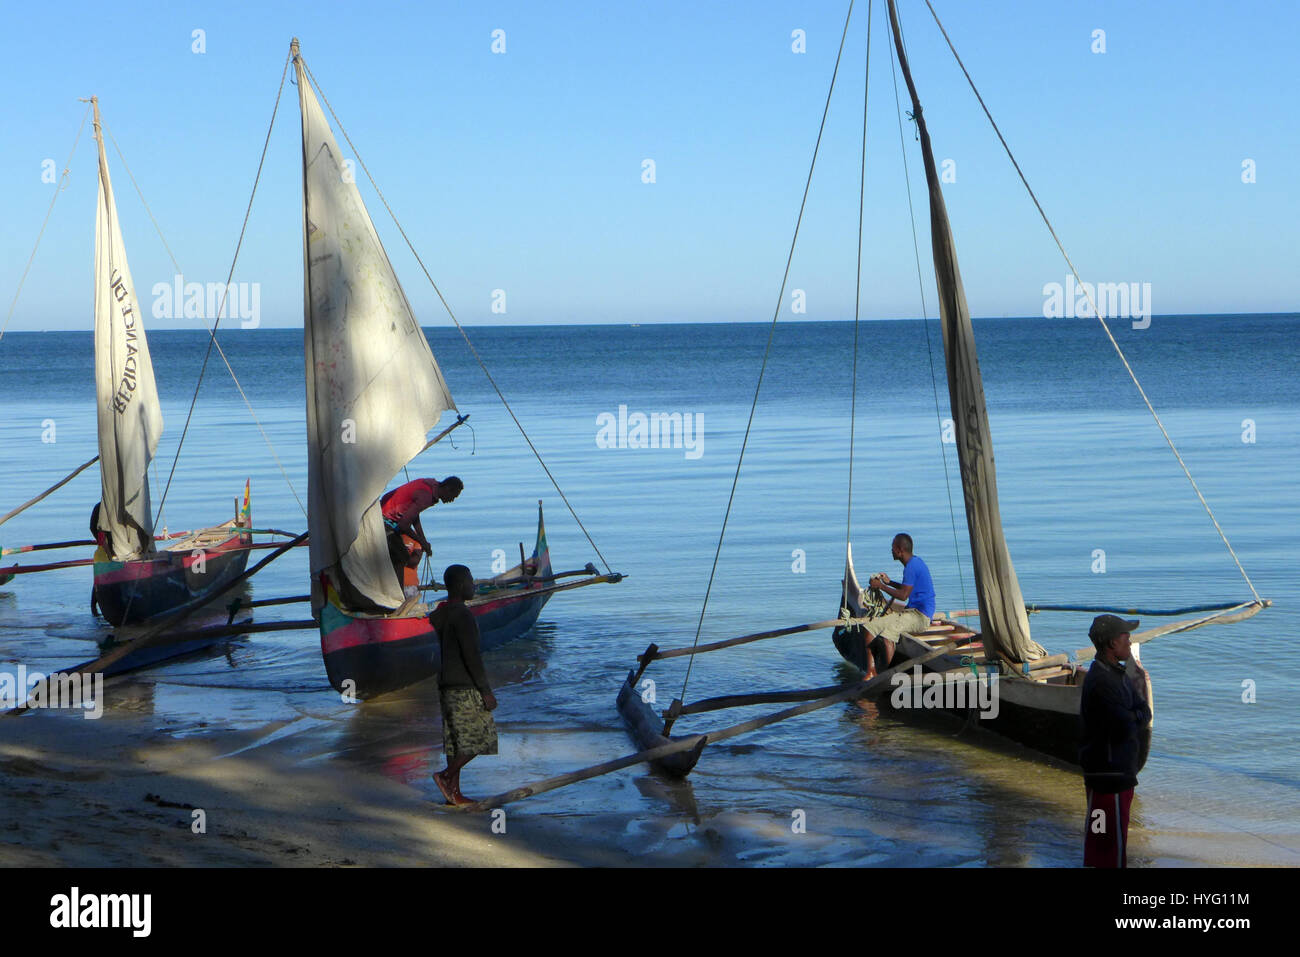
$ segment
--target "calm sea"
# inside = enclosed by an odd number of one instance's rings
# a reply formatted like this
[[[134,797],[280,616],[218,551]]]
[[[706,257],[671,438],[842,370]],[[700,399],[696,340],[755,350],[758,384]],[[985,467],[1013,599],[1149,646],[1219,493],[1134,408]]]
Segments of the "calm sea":
[[[556,596],[532,634],[488,656],[500,700],[501,754],[466,771],[465,790],[481,796],[630,752],[613,700],[625,673],[648,643],[672,648],[692,643],[769,327],[763,324],[474,328],[472,340],[606,559],[627,580]],[[1155,740],[1135,806],[1131,853],[1138,863],[1300,863],[1300,748],[1296,747],[1300,589],[1294,567],[1300,523],[1300,316],[1155,317],[1146,331],[1115,324],[1122,346],[1269,610],[1243,624],[1159,639],[1142,650],[1156,687]],[[511,814],[548,816],[645,864],[1077,864],[1083,811],[1080,778],[954,723],[902,721],[868,703],[826,709],[708,749],[688,784],[671,784],[641,767],[516,804]],[[1006,535],[1027,601],[1159,608],[1249,598],[1251,593],[1095,320],[978,320]],[[700,640],[710,640],[834,616],[846,537],[852,323],[779,324]],[[315,631],[246,636],[212,652],[109,685],[110,720],[144,712],[171,735],[263,726],[279,761],[338,761],[402,779],[436,798],[427,775],[441,763],[435,690],[425,685],[365,706],[343,705],[327,686]],[[972,608],[975,600],[953,446],[941,442],[946,396],[937,325],[903,320],[862,326],[851,534],[859,572],[890,571],[889,538],[907,530],[935,575],[940,609]],[[172,531],[224,520],[250,476],[256,524],[300,531],[306,492],[301,331],[264,329],[220,334],[265,438],[217,356],[210,362],[161,520]],[[411,464],[410,475],[461,475],[467,492],[425,520],[438,566],[463,561],[481,575],[531,541],[541,498],[556,569],[600,563],[456,332],[437,328],[428,334],[467,426]],[[96,453],[90,333],[9,333],[0,344],[0,513],[35,494]],[[105,629],[89,616],[90,573],[85,568],[21,577],[0,589],[0,664],[46,671],[92,657]],[[685,697],[826,685],[849,677],[823,631],[700,657]],[[150,338],[167,430],[156,461],[155,506],[169,475],[207,341],[201,332],[157,331]],[[0,530],[7,546],[82,537],[99,485],[94,468]],[[627,414],[680,413],[697,427],[692,448],[600,448],[598,435],[623,406]],[[1035,614],[1033,635],[1053,653],[1085,646],[1089,614]],[[270,565],[251,586],[259,599],[304,592],[305,549]],[[651,667],[663,703],[682,692],[682,659]],[[762,709],[684,719],[679,733],[731,724]],[[262,609],[261,620],[305,617],[303,605]],[[56,551],[26,561],[84,556]]]

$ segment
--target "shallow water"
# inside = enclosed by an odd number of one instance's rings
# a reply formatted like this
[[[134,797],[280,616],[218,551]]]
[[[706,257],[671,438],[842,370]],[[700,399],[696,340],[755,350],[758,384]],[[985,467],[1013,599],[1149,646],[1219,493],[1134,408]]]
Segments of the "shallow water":
[[[692,643],[767,330],[756,325],[472,329],[476,344],[606,558],[627,580],[556,596],[531,635],[487,656],[500,701],[501,755],[476,760],[464,774],[467,793],[483,796],[630,752],[613,699],[635,656],[651,641],[668,648]],[[1300,387],[1294,378],[1300,317],[1158,317],[1147,331],[1116,330],[1143,383],[1259,591],[1276,606],[1243,624],[1157,640],[1142,651],[1156,686],[1156,736],[1135,804],[1131,856],[1139,863],[1300,863],[1300,766],[1292,692],[1300,671],[1291,649],[1300,595],[1292,567],[1300,518]],[[646,864],[1077,864],[1083,793],[1078,775],[948,720],[904,721],[869,704],[844,704],[710,747],[686,784],[637,768],[513,804],[510,814],[547,815]],[[1007,536],[1027,601],[1165,607],[1250,597],[1247,587],[1109,347],[1086,321],[998,320],[977,322]],[[837,603],[845,532],[851,324],[780,325],[701,636],[703,641],[833,616]],[[442,762],[436,691],[429,682],[362,706],[346,705],[327,687],[315,632],[283,632],[237,638],[208,653],[108,684],[108,721],[144,714],[174,736],[263,728],[258,744],[286,762],[334,762],[401,780],[437,799],[428,774]],[[941,610],[975,605],[952,446],[941,447],[923,324],[873,323],[861,374],[852,520],[859,573],[889,569],[888,538],[905,528],[934,572]],[[461,560],[482,574],[532,540],[537,499],[544,499],[554,567],[572,569],[597,559],[456,335],[437,329],[429,337],[469,426],[419,459],[410,474],[461,474],[467,493],[426,520],[438,567]],[[35,494],[95,453],[89,333],[9,333],[0,347],[0,458],[7,477],[1,511]],[[300,530],[306,519],[224,370],[211,365],[166,505],[165,524],[175,530],[224,519],[251,475],[255,524]],[[84,568],[23,577],[0,589],[0,662],[45,671],[91,658],[105,629],[88,614],[89,571]],[[300,331],[264,329],[223,334],[223,344],[298,494],[306,499]],[[832,684],[850,676],[822,631],[699,657],[685,697]],[[153,498],[161,498],[203,351],[201,335],[163,331],[150,336],[167,422]],[[597,415],[630,411],[702,414],[703,450],[597,448]],[[94,469],[0,530],[5,545],[83,536],[98,485]],[[260,599],[305,591],[306,550],[297,550],[260,572],[248,591]],[[1053,652],[1086,646],[1087,614],[1042,614],[1031,619],[1035,637]],[[651,667],[661,702],[682,693],[682,658]],[[678,733],[736,723],[771,707],[685,718]],[[883,374],[883,356],[910,356],[914,382]],[[259,621],[305,617],[304,605],[259,609]],[[74,549],[19,560],[82,558]],[[1245,681],[1254,682],[1256,703],[1242,703]]]

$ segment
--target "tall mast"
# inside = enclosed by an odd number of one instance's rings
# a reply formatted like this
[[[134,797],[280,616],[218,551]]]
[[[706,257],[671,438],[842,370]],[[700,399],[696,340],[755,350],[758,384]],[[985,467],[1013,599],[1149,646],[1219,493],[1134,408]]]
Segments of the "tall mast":
[[[972,325],[960,275],[955,246],[923,112],[904,49],[895,0],[888,0],[895,50],[910,95],[921,144],[929,193],[932,251],[938,291],[949,395],[962,481],[983,638],[986,645],[1014,663],[1044,656],[1045,652],[1032,638],[1020,588],[1003,533],[997,491],[992,441]]]
[[[314,610],[319,611],[326,597],[320,587],[320,575],[325,573],[346,609],[366,612],[393,610],[405,601],[390,556],[378,500],[390,481],[424,448],[428,432],[454,404],[431,350],[388,259],[312,85],[295,38],[291,46],[298,86],[303,138],[304,345],[307,405],[310,557]]]

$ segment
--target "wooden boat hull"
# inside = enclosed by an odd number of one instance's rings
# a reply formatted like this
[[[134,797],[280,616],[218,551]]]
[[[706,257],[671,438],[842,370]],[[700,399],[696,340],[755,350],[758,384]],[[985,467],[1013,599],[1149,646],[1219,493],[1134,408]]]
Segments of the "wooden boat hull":
[[[319,619],[322,653],[330,685],[342,694],[363,700],[394,691],[436,675],[441,666],[439,637],[425,614],[369,616],[351,614],[331,600],[322,607]],[[521,565],[488,583],[480,583],[480,595],[468,605],[479,626],[481,650],[489,650],[522,636],[533,627],[552,593],[541,583],[524,580]],[[553,573],[543,523],[539,512],[538,540],[528,564],[529,578],[547,578]]]
[[[134,623],[201,605],[245,570],[252,538],[244,529],[250,527],[246,512],[237,525],[234,520],[198,533],[144,559],[119,562],[110,560],[101,549],[96,552],[94,567],[94,598],[102,616],[114,626]]]
[[[633,686],[638,673],[634,668],[627,676],[618,695],[617,706],[638,749],[645,750],[659,747],[693,736],[669,737],[662,734],[664,720],[650,703],[645,702]],[[701,749],[696,749],[677,753],[651,762],[654,767],[674,777],[686,777],[693,769],[700,757]]]
[[[1003,674],[997,678],[998,710],[995,718],[983,718],[969,708],[936,708],[963,719],[969,718],[973,725],[994,732],[1034,750],[1075,766],[1079,764],[1078,749],[1082,739],[1081,707],[1083,671],[1074,675],[1043,681]],[[832,639],[845,660],[861,670],[866,670],[865,642],[844,629],[836,629]],[[962,654],[941,655],[922,665],[923,672],[941,674],[956,671],[969,673],[969,665],[961,663]],[[896,649],[894,662],[916,658],[932,650],[923,639],[904,634]],[[1140,768],[1145,765],[1150,746],[1151,728],[1149,723],[1140,733]],[[893,708],[889,695],[879,699],[887,706]],[[974,645],[971,650],[982,650],[982,645]],[[1148,701],[1152,697],[1148,685]],[[910,709],[897,708],[899,713]]]

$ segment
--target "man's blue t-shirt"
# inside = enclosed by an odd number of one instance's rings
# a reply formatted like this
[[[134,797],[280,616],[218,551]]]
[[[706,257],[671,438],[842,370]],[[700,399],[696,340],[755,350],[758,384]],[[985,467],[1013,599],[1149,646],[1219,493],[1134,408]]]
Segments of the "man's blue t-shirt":
[[[936,598],[932,578],[927,565],[914,554],[905,566],[902,582],[903,585],[911,585],[912,589],[906,607],[920,610],[929,618],[933,618],[936,605]]]

